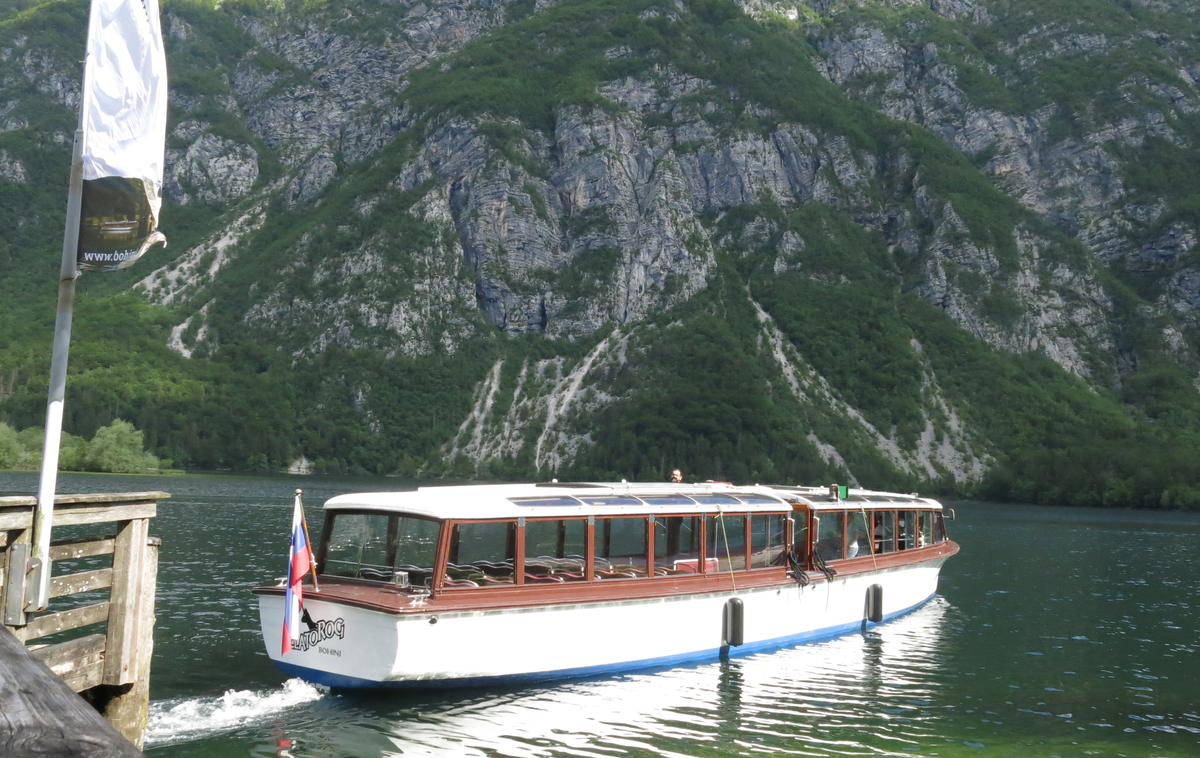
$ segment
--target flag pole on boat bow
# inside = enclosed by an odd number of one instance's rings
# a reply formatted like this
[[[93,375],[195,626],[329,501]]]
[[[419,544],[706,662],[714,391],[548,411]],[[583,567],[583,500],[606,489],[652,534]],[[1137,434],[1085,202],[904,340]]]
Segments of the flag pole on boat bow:
[[[309,562],[315,591],[320,592],[317,576],[315,557],[312,548],[312,544],[303,507],[302,494],[302,489],[297,488],[295,491],[296,503],[300,513],[305,537],[306,544],[309,554]]]
[[[167,120],[167,76],[158,0],[91,0],[78,124],[74,140],[57,309],[38,500],[34,518],[33,553],[26,575],[24,611],[43,611],[48,605],[51,564],[49,555],[57,477],[75,285],[80,269],[115,270],[126,268],[166,237],[158,231]]]

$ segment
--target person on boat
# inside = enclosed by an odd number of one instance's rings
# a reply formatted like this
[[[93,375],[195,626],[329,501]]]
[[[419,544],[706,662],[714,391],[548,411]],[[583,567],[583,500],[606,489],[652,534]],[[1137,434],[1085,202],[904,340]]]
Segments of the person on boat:
[[[856,530],[851,534],[851,539],[847,547],[846,558],[853,558],[862,555],[867,555],[870,551],[870,546],[867,544],[864,533],[860,530]]]
[[[683,479],[682,473],[680,469],[677,468],[672,471],[671,476],[671,483],[682,483]]]

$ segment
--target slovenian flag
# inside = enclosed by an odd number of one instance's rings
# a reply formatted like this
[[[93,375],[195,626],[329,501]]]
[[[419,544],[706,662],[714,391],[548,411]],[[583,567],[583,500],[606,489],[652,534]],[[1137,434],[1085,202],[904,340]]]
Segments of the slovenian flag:
[[[298,495],[295,502],[291,534],[291,541],[285,601],[282,642],[282,653],[286,654],[292,649],[293,641],[298,641],[300,632],[302,595],[302,582],[305,575],[310,571],[311,565],[310,549],[306,537],[304,526],[304,517],[301,500]]]

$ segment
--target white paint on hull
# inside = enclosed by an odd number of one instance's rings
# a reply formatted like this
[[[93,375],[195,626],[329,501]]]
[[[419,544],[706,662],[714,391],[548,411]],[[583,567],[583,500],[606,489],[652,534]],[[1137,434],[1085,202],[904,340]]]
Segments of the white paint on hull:
[[[350,686],[410,682],[449,684],[492,680],[552,678],[598,673],[712,657],[722,645],[722,612],[727,601],[735,596],[744,602],[745,642],[741,651],[810,636],[827,636],[856,628],[865,617],[865,595],[870,584],[882,584],[885,617],[907,610],[934,595],[943,557],[926,563],[820,581],[803,588],[791,583],[750,590],[623,601],[451,613],[392,614],[313,599],[304,603],[313,621],[344,621],[342,638],[333,637],[281,656],[279,644],[283,598],[275,595],[260,595],[260,616],[269,656],[288,671],[320,683]]]

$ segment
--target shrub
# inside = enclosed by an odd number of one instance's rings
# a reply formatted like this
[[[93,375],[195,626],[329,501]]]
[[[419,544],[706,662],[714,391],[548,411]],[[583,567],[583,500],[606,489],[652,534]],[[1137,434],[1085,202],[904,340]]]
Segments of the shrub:
[[[135,429],[132,424],[119,419],[108,426],[99,429],[88,447],[83,463],[85,468],[89,470],[117,473],[136,473],[157,470],[159,466],[158,458],[145,451],[143,433]]]
[[[17,432],[5,423],[0,422],[0,469],[13,468],[17,466],[23,450],[18,438]]]

